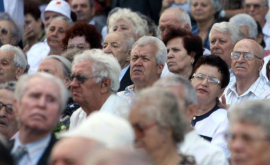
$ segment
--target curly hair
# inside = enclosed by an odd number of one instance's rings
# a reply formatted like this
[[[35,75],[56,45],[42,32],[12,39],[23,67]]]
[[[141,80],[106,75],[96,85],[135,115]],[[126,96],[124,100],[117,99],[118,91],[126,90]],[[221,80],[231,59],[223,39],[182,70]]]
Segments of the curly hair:
[[[84,36],[87,43],[89,43],[91,47],[91,49],[96,48],[101,48],[101,44],[102,36],[98,31],[94,25],[92,25],[82,22],[78,22],[74,24],[70,29],[65,31],[65,37],[63,40],[64,47],[66,47],[68,44],[69,39],[71,39],[77,36]]]

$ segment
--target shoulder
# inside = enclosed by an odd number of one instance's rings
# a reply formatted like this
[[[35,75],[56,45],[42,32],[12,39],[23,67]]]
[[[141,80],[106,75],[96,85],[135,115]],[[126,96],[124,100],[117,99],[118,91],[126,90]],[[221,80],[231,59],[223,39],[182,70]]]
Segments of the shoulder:
[[[228,120],[228,111],[222,108],[220,108],[214,112],[210,115],[210,118],[217,123],[221,123],[225,121],[226,123]]]

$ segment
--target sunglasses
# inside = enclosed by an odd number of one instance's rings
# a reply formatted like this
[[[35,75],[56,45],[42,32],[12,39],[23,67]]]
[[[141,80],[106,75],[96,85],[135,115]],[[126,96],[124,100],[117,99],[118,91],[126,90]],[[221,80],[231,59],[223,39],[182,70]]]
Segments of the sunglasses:
[[[10,114],[13,114],[13,105],[11,104],[3,104],[1,101],[0,104],[0,111],[4,106],[6,111],[6,112]]]
[[[153,123],[148,125],[144,125],[140,123],[138,123],[132,124],[132,126],[136,135],[140,137],[143,137],[146,130],[151,129],[149,128],[153,128],[152,127],[157,125],[157,122],[155,122]]]
[[[79,84],[82,84],[86,81],[84,80],[95,78],[100,77],[102,76],[85,76],[81,74],[76,75],[72,74],[69,79],[70,82],[72,82],[75,77],[76,79],[77,80]]]

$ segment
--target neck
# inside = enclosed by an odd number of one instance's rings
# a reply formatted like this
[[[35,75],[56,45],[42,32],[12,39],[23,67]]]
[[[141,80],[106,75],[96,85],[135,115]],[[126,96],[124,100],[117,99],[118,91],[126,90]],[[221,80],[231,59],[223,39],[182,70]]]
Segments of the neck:
[[[19,131],[19,138],[21,143],[25,145],[26,144],[33,142],[34,142],[43,138],[49,134],[51,132],[38,132],[35,130],[36,131],[32,130],[22,129]]]
[[[58,48],[54,48],[50,47],[50,51],[49,55],[62,55],[60,54],[64,51],[63,50],[61,47],[60,50],[58,46]]]
[[[134,93],[136,93],[143,89],[144,89],[153,85],[154,82],[159,79],[159,77],[153,81],[141,82],[137,82],[135,83],[134,81]]]
[[[99,97],[99,99],[95,98],[92,98],[91,100],[91,104],[87,103],[87,104],[81,106],[84,111],[86,112],[87,116],[88,116],[94,111],[100,110],[103,105],[109,97],[112,94],[109,92],[104,94],[103,93],[102,97]]]
[[[263,28],[266,22],[264,18],[262,20],[258,21],[261,27],[262,28]]]
[[[188,68],[184,70],[179,72],[178,74],[182,76],[183,76],[188,79],[191,75],[192,71],[192,65],[191,68]]]
[[[121,65],[121,69],[123,69],[129,65],[129,62],[122,64]]]
[[[197,22],[198,27],[199,27],[200,32],[208,32],[209,30],[209,29],[214,22],[214,17],[212,17],[212,19],[211,17],[209,21],[204,21],[206,20]]]
[[[196,116],[200,116],[205,114],[211,110],[212,110],[212,108],[216,105],[216,101],[212,101],[209,105],[209,102],[201,101],[198,100],[198,108],[196,112]]]
[[[155,152],[152,156],[153,159],[156,165],[176,165],[180,162],[181,158],[181,157],[177,152],[177,150],[175,146],[169,146],[171,147],[167,147],[167,149],[159,150],[155,151]]]
[[[238,95],[241,95],[247,91],[250,87],[259,77],[259,74],[256,78],[255,76],[251,78],[250,77],[246,78],[242,78],[240,79],[236,77],[236,91]]]

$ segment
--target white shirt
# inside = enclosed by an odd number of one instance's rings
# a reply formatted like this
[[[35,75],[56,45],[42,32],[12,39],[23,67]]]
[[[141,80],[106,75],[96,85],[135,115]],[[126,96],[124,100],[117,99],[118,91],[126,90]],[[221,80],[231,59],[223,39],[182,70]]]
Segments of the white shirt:
[[[114,94],[111,94],[110,96],[101,107],[100,111],[105,112],[111,113],[116,115],[127,119],[129,114],[129,105],[125,100]],[[70,125],[69,130],[71,130],[78,126],[80,123],[86,119],[87,115],[83,109],[81,108],[77,109],[72,115],[70,119]]]
[[[219,108],[218,106],[215,106],[212,110],[205,114],[200,116],[197,116],[193,117],[192,122],[197,133],[205,139],[216,145],[220,147],[224,150],[225,153],[228,153],[227,144],[226,140],[225,140],[224,136],[228,128],[229,122],[227,116],[227,110]]]
[[[263,27],[262,30],[264,36],[263,40],[264,38],[265,44],[266,45],[264,49],[267,50],[269,50],[270,48],[270,24],[269,20],[268,20]]]
[[[264,64],[262,68],[260,74],[261,72],[261,76],[262,74],[265,79],[268,85],[269,83],[269,81],[266,74],[267,74],[266,71],[266,66],[270,59],[270,55],[265,57],[264,58]],[[270,40],[269,41],[270,43]]]
[[[224,152],[223,153],[222,149],[212,144],[207,141],[202,139],[196,132],[194,129],[185,135],[184,140],[182,143],[178,144],[179,150],[178,148],[179,154],[183,153],[185,154],[194,156],[198,165],[228,165],[228,162]]]
[[[119,78],[119,83],[121,81],[127,71],[130,66],[129,64],[128,66],[127,66],[123,69],[121,70]]]
[[[130,104],[132,104],[133,99],[135,96],[134,89],[135,85],[133,84],[131,85],[126,87],[124,91],[121,91],[117,93],[117,95],[124,99]]]
[[[44,42],[40,42],[33,45],[27,53],[27,60],[30,67],[28,73],[35,73],[37,70],[39,65],[44,58],[48,56],[50,52],[50,48],[46,40]]]
[[[262,99],[266,99],[270,98],[270,87],[266,84],[264,82],[261,76],[250,86],[250,87],[246,92],[239,96],[237,92],[236,91],[236,82],[232,84],[226,89],[225,93],[226,103],[232,105],[237,103],[244,102],[250,100]]]
[[[14,154],[20,146],[25,147],[27,148],[28,154],[24,155],[20,160],[19,165],[36,165],[42,156],[51,139],[51,134],[50,134],[43,138],[37,141],[24,145],[20,142],[19,137],[19,133],[18,136],[15,137],[15,141],[14,146],[12,149],[11,153]]]

